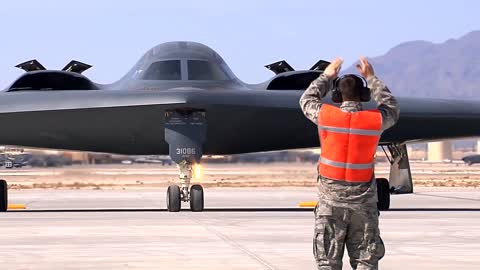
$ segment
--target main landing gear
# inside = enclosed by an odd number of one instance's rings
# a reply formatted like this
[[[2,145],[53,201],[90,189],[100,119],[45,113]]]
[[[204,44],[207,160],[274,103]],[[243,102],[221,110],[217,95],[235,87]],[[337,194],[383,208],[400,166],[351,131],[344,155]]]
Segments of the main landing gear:
[[[204,111],[194,110],[175,110],[165,112],[165,139],[169,145],[169,154],[171,158],[177,165],[179,169],[179,185],[172,185],[167,188],[167,208],[169,212],[179,212],[181,209],[181,202],[190,202],[190,207],[191,211],[198,212],[204,210],[204,193],[203,188],[200,184],[195,184],[190,187],[190,183],[193,175],[193,168],[194,164],[199,164],[202,156],[202,145],[206,138],[206,115]]]
[[[8,189],[7,182],[4,180],[0,180],[0,212],[6,212],[8,207]]]
[[[377,185],[378,201],[377,205],[379,210],[388,210],[390,206],[390,194],[404,194],[413,193],[413,185],[412,178],[408,156],[407,148],[405,144],[389,144],[391,145],[381,146],[387,158],[391,165],[390,170],[389,180],[382,178],[376,178]]]
[[[377,206],[379,210],[388,210],[390,206],[390,189],[388,179],[384,178],[377,178],[376,181],[377,185],[377,189],[378,199]]]

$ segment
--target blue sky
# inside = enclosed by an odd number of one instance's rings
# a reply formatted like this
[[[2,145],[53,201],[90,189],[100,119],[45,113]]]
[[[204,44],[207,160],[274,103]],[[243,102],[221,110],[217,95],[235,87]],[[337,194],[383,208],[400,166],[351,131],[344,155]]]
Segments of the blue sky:
[[[73,58],[94,65],[85,75],[97,82],[105,83],[111,82],[122,76],[145,51],[157,44],[175,40],[187,40],[205,43],[220,53],[239,78],[250,83],[260,82],[269,78],[271,73],[262,66],[284,58],[296,69],[308,68],[319,59],[329,59],[341,55],[349,65],[361,55],[374,56],[384,54],[392,47],[402,42],[413,40],[424,40],[439,42],[452,38],[457,38],[473,30],[480,30],[480,1],[375,1],[371,0],[355,1],[328,1],[314,0],[296,1],[244,0],[240,1],[214,0],[153,1],[143,0],[130,1],[94,0],[73,1],[35,0],[15,1],[3,1],[0,10],[1,49],[0,54],[0,88],[4,88],[23,72],[12,67],[26,60],[36,58],[48,68],[59,69]]]

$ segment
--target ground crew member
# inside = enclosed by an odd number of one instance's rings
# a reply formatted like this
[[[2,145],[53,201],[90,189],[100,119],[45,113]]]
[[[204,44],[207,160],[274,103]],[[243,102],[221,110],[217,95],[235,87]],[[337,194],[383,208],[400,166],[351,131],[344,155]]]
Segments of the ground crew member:
[[[313,250],[318,269],[324,270],[341,269],[345,245],[349,254],[351,267],[355,269],[378,269],[378,262],[384,255],[385,251],[378,225],[377,190],[373,167],[374,156],[381,133],[395,124],[399,116],[399,111],[396,100],[382,81],[375,76],[373,68],[363,56],[356,67],[363,78],[351,74],[337,78],[343,62],[340,58],[335,59],[316,80],[312,82],[300,99],[300,105],[306,117],[318,125],[321,145],[321,155],[318,168],[319,172],[318,180],[319,199],[315,212],[315,227],[313,243]],[[322,103],[322,98],[335,86],[337,97],[342,102],[340,108]],[[365,94],[367,89],[377,104],[377,110],[362,110],[362,101],[366,101]]]

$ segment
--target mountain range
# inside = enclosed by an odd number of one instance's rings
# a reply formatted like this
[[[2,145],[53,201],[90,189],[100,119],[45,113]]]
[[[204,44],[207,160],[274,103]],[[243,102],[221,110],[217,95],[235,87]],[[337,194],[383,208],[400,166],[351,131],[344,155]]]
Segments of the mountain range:
[[[459,99],[474,98],[480,98],[480,31],[473,31],[457,39],[450,39],[442,43],[434,43],[426,41],[412,41],[403,43],[391,49],[385,55],[374,57],[369,57],[377,75],[383,80],[396,95],[401,96],[445,98]],[[346,73],[356,73],[355,65],[347,68]]]

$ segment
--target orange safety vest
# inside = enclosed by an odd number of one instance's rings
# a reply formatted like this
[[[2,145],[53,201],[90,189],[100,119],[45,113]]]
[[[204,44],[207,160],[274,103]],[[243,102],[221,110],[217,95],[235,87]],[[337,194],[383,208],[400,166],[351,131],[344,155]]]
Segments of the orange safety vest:
[[[350,182],[367,182],[371,181],[374,171],[374,158],[380,137],[381,133],[382,120],[381,113],[377,110],[370,110],[354,112],[345,112],[335,106],[324,104],[319,111],[318,122],[319,134],[321,146],[321,156],[319,162],[319,172],[321,176],[331,179]]]

